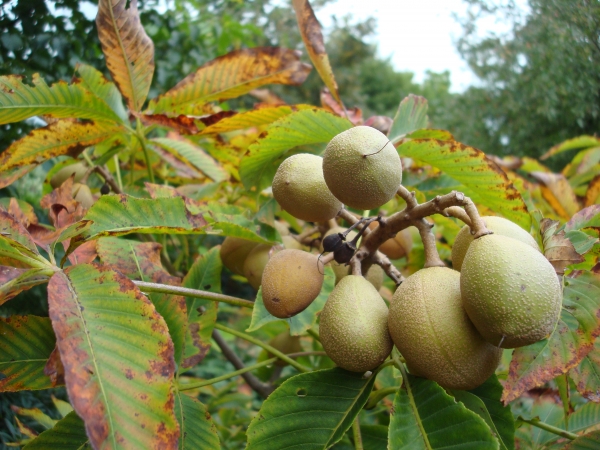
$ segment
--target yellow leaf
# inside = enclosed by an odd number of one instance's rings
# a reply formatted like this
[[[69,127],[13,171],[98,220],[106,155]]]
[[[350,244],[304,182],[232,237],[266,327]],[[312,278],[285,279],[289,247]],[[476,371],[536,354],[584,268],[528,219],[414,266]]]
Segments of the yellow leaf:
[[[130,7],[126,9],[126,0],[100,0],[96,20],[99,37],[106,60],[107,66],[120,91],[126,99],[129,109],[136,111],[140,110],[148,94],[154,70],[154,45],[141,24],[137,6],[137,0],[131,0]]]
[[[326,51],[320,25],[308,0],[293,0],[293,6],[295,10],[301,35],[311,60],[324,83],[339,104],[343,106],[338,92],[338,88]]]
[[[196,115],[203,112],[207,102],[220,101],[240,96],[258,87],[268,84],[276,84],[299,85],[305,80],[311,70],[310,66],[301,62],[297,51],[280,48],[267,47],[238,50],[215,59],[202,66],[194,73],[189,75],[174,87],[163,95],[151,101],[148,109],[154,113],[189,114]]]
[[[27,166],[33,164],[39,164],[53,157],[61,155],[68,155],[75,157],[85,148],[100,142],[122,130],[120,126],[106,122],[90,122],[82,123],[69,120],[61,120],[48,126],[34,130],[28,135],[14,143],[1,154],[0,161],[0,172],[8,171],[18,167]]]

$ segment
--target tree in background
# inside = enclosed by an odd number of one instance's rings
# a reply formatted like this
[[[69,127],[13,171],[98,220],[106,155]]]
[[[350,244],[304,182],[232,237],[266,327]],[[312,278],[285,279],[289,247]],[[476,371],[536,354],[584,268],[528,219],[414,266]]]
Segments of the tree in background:
[[[482,82],[480,86],[471,88],[449,105],[447,112],[454,111],[454,117],[448,115],[442,126],[454,131],[458,139],[491,153],[539,156],[556,143],[579,134],[595,134],[600,128],[600,8],[600,3],[592,0],[529,0],[525,11],[512,0],[466,0],[469,5],[468,15],[462,19],[463,34],[458,43],[458,50]],[[509,31],[504,34],[487,33],[481,29],[491,18],[509,24]]]

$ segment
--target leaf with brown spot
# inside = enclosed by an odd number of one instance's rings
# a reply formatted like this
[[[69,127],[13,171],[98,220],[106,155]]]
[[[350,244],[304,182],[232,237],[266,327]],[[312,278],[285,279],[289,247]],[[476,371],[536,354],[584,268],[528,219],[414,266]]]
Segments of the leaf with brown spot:
[[[508,377],[505,384],[502,400],[507,403],[517,398],[525,392],[569,371],[578,365],[588,353],[592,351],[596,337],[600,334],[600,275],[582,271],[577,278],[565,278],[565,286],[563,296],[563,304],[559,321],[554,331],[548,338],[531,345],[515,349],[510,364]]]
[[[555,208],[557,213],[566,219],[568,219],[576,213],[580,208],[577,198],[571,186],[566,178],[561,174],[542,172],[534,172],[529,173],[547,189],[542,191],[547,201]]]
[[[35,243],[28,231],[11,215],[8,212],[0,211],[0,265],[22,268],[45,266],[49,264],[39,253]]]
[[[226,180],[228,176],[227,172],[209,155],[201,148],[192,142],[175,133],[169,133],[166,138],[153,138],[151,142],[157,144],[176,158],[188,166],[198,170],[211,179],[216,182],[220,182]]]
[[[33,130],[30,134],[15,142],[2,153],[2,163],[0,171],[11,170],[18,167],[36,165],[56,156],[67,155],[75,157],[81,153],[85,148],[103,141],[123,129],[120,126],[106,122],[90,122],[82,123],[69,120],[61,120],[49,126]]]
[[[85,215],[85,211],[81,204],[74,199],[73,194],[73,177],[69,177],[58,187],[41,199],[40,204],[42,208],[49,210],[49,217],[53,225],[56,229],[60,229],[69,226],[78,221]]]
[[[553,266],[557,274],[563,275],[567,266],[579,263],[585,260],[575,249],[570,240],[566,237],[564,228],[558,231],[559,222],[545,218],[540,221],[540,231],[543,237],[544,255]]]
[[[0,200],[0,205],[3,204],[6,206],[6,211],[10,214],[20,223],[27,228],[31,224],[37,224],[38,220],[33,207],[26,202],[15,198],[4,198]]]
[[[219,112],[206,116],[200,117],[199,120],[207,127],[216,123],[217,123],[225,118],[228,118],[237,115],[237,111],[219,111]]]
[[[141,23],[137,6],[137,0],[131,0],[129,7],[126,10],[127,0],[100,0],[96,20],[99,39],[106,59],[106,63],[114,81],[125,98],[128,106],[133,111],[140,111],[148,94],[152,80],[154,69],[154,44],[145,31]]]
[[[49,86],[45,82],[38,74],[34,74],[32,78],[33,86],[23,83],[23,77],[15,75],[0,76],[0,124],[16,122],[38,115],[47,115],[54,118],[75,118],[113,122],[120,122],[119,118],[105,102],[78,84],[68,84],[62,81]]]
[[[264,126],[272,123],[278,119],[298,110],[311,108],[311,105],[302,105],[266,106],[262,106],[252,110],[237,114],[231,117],[225,118],[202,130],[201,134],[226,133],[224,132],[234,131],[246,128]]]
[[[281,48],[269,47],[260,47],[248,49],[236,50],[213,60],[205,64],[194,73],[189,75],[170,90],[150,102],[148,110],[155,114],[161,113],[197,115],[201,114],[206,103],[238,97],[258,87],[268,84],[275,84],[298,85],[303,83],[311,69],[310,65],[300,62],[298,51]]]
[[[54,348],[56,341],[49,318],[15,315],[8,318],[0,318],[0,375],[0,392],[13,392],[23,390],[38,390],[53,387],[51,380],[44,373],[44,367]]]
[[[600,339],[596,339],[592,351],[586,355],[578,366],[570,371],[569,374],[573,380],[579,393],[590,401],[600,403]]]
[[[45,283],[49,280],[50,276],[47,269],[41,269],[37,268],[29,269],[4,266],[0,265],[0,305],[13,298],[21,292],[29,289],[37,285]]]
[[[520,194],[510,181],[504,171],[486,157],[482,151],[455,141],[443,141],[431,139],[414,139],[400,144],[397,149],[400,157],[409,157],[440,170],[461,184],[457,189],[469,196],[476,204],[485,206],[516,223],[528,231],[532,222],[524,201]],[[412,131],[407,127],[407,132]]]
[[[349,120],[355,125],[359,125],[363,124],[362,110],[358,107],[355,107],[347,110],[341,106],[335,99],[328,89],[324,88],[320,94],[320,99],[322,107],[332,112],[341,117],[345,117]]]
[[[94,264],[82,264],[67,268],[64,272],[57,272],[50,281],[48,288],[49,312],[64,368],[67,391],[75,411],[84,420],[87,433],[94,448],[147,448],[176,449],[179,433],[174,413],[174,400],[172,386],[174,373],[173,344],[169,336],[167,326],[152,304],[129,279],[105,266]]]
[[[171,275],[163,269],[160,257],[162,245],[152,242],[143,243],[135,241],[109,237],[97,240],[97,250],[101,261],[105,264],[111,266],[131,279],[146,281],[177,286],[181,286],[181,279]],[[164,318],[174,345],[174,356],[176,364],[179,365],[182,357],[187,325],[187,315],[184,297],[150,292],[149,297],[160,315]]]
[[[323,36],[320,25],[308,0],[293,0],[292,4],[295,11],[299,29],[304,43],[310,58],[325,85],[329,90],[337,102],[343,107],[343,104],[339,96],[338,89],[325,47]]]
[[[186,298],[188,328],[185,338],[185,348],[184,359],[181,364],[185,368],[193,367],[204,359],[211,346],[211,336],[217,317],[218,302],[194,298]],[[183,280],[183,286],[188,288],[206,290],[217,293],[221,293],[221,277],[222,265],[219,254],[219,247],[214,247],[198,256]]]
[[[218,433],[216,426],[208,412],[207,407],[198,400],[181,392],[177,392],[175,400],[175,413],[180,425],[181,433],[181,437],[178,448],[181,450],[221,450]]]
[[[94,261],[97,255],[96,250],[96,241],[89,241],[81,244],[76,247],[73,251],[68,253],[68,258],[72,265],[90,263]],[[62,241],[66,251],[69,248],[71,239]]]

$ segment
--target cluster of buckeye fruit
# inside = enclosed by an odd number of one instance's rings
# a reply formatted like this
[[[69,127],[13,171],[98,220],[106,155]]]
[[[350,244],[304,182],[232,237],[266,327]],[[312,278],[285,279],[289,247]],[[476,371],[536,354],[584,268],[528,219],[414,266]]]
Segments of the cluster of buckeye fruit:
[[[453,270],[446,267],[428,267],[414,273],[398,286],[388,307],[378,291],[383,281],[383,269],[374,263],[364,276],[351,274],[347,264],[353,256],[362,230],[357,232],[333,228],[322,238],[326,251],[333,251],[334,258],[329,258],[336,274],[336,284],[320,314],[319,325],[320,340],[327,355],[339,366],[350,371],[363,372],[374,369],[386,359],[395,344],[412,374],[432,379],[445,388],[473,389],[493,374],[500,360],[502,348],[513,348],[531,344],[547,337],[556,325],[562,301],[562,287],[554,270],[530,234],[508,220],[496,217],[483,217],[487,230],[494,232],[474,239],[468,225],[459,232],[452,250]],[[298,219],[313,222],[326,222],[335,217],[345,205],[362,210],[377,209],[394,197],[402,182],[402,166],[398,153],[387,137],[374,128],[358,126],[337,135],[327,146],[322,158],[311,154],[295,154],[282,162],[273,180],[273,195],[283,209]],[[264,305],[271,314],[280,318],[289,318],[306,309],[320,292],[324,278],[320,255],[302,250],[295,238],[283,236],[285,249],[281,249],[232,238],[227,238],[220,250],[224,264],[235,272],[243,274],[256,289],[261,285]],[[385,242],[380,249],[387,245],[387,254],[394,253],[393,247],[408,247],[406,230],[398,230],[396,237]],[[377,229],[377,222],[372,222],[369,227]]]

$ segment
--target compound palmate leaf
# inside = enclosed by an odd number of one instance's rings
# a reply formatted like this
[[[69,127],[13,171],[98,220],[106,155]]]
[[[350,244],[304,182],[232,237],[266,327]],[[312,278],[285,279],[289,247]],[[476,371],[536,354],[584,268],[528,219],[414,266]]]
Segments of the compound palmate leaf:
[[[431,139],[416,139],[405,142],[398,146],[398,151],[401,157],[409,157],[432,166],[442,171],[462,184],[459,189],[469,196],[477,204],[484,205],[528,230],[531,224],[531,219],[526,206],[521,196],[509,180],[504,172],[482,152],[475,148],[466,146],[456,141],[442,141]]]
[[[148,94],[154,70],[154,45],[141,24],[136,0],[131,0],[128,10],[126,0],[100,0],[96,20],[99,37],[106,60],[107,66],[120,91],[124,96],[130,109],[136,111],[140,110]]]
[[[129,279],[107,267],[96,264],[80,264],[56,273],[50,281],[48,288],[49,315],[57,338],[57,343],[65,373],[65,384],[74,409],[85,422],[87,434],[94,448],[175,448],[180,433],[173,410],[174,402],[172,387],[175,365],[173,357],[173,344],[169,336],[167,326],[152,304]]]
[[[292,113],[275,121],[255,144],[250,145],[249,150],[242,160],[240,166],[240,176],[247,190],[254,186],[265,187],[271,184],[275,168],[273,164],[275,160],[292,148],[303,145],[328,142],[336,135],[352,127],[352,123],[346,119],[337,116],[323,109],[313,108]]]
[[[44,389],[53,387],[51,379],[44,375],[44,367],[54,348],[55,338],[49,318],[30,316],[13,316],[9,318],[0,318],[0,392],[10,392],[14,391]]]
[[[450,396],[435,382],[407,374],[404,378],[402,387],[396,394],[394,401],[394,414],[391,419],[389,429],[389,448],[396,450],[429,450],[445,448],[454,448],[478,450],[490,449],[496,450],[500,447],[498,441],[493,437],[490,429],[483,419]]]
[[[560,375],[577,366],[587,354],[593,350],[594,341],[600,333],[600,275],[589,272],[581,272],[577,278],[565,278],[563,297],[563,304],[559,321],[553,332],[548,338],[528,346],[518,348],[514,350],[502,398],[505,403],[514,400],[524,392],[540,385]]]
[[[366,402],[374,384],[375,376],[364,378],[361,374],[349,372],[339,368],[335,368],[296,375],[286,381],[265,400],[258,414],[253,420],[247,430],[248,443],[247,450],[263,450],[283,449],[295,447],[305,449],[326,449],[341,439]]]
[[[81,450],[90,449],[89,440],[86,434],[84,424],[80,417],[75,412],[71,412],[60,420],[50,429],[45,431],[32,441],[23,447],[23,450],[45,450],[50,449],[73,450]]]
[[[301,62],[297,51],[282,48],[270,47],[259,47],[234,51],[213,60],[200,67],[195,73],[189,75],[169,91],[150,102],[148,109],[154,113],[195,114],[202,111],[202,106],[209,102],[224,100],[237,97],[263,85],[275,83],[279,84],[298,85],[304,82],[312,67]]]
[[[68,84],[64,82],[58,82],[49,87],[39,75],[33,74],[33,86],[24,83],[22,77],[14,75],[0,76],[0,124],[16,122],[38,115],[45,115],[57,118],[78,118],[121,122],[118,115],[102,100],[91,93],[79,84]]]

